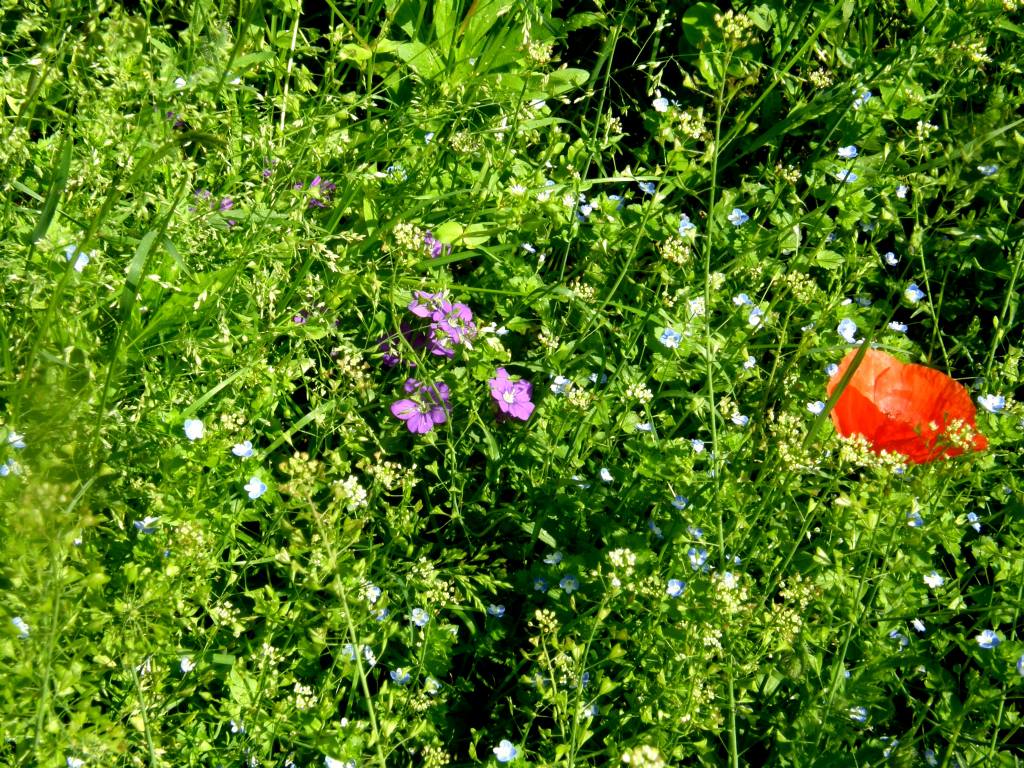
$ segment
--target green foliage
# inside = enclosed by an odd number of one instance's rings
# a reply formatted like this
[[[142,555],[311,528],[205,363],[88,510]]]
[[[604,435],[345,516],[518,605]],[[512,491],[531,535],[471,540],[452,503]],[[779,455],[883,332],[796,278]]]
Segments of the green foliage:
[[[596,765],[1013,764],[1024,678],[1021,446],[1022,112],[1020,2],[768,2],[743,5],[465,1],[221,4],[4,3],[0,8],[0,233],[0,578],[4,591],[0,763],[21,766],[394,765],[497,764]],[[818,406],[852,320],[854,336],[963,380],[973,399],[1005,396],[977,413],[988,450],[919,466],[876,455],[838,436]],[[430,417],[428,432],[415,433],[409,398]],[[511,410],[529,387],[533,412]]]

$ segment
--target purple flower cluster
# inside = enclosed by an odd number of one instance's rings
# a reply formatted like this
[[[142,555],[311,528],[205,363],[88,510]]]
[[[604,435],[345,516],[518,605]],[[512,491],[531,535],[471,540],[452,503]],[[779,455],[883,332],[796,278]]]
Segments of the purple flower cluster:
[[[477,331],[472,312],[466,304],[450,301],[444,292],[432,293],[416,290],[407,308],[412,316],[422,321],[418,327],[412,322],[403,320],[399,332],[381,338],[378,343],[382,356],[382,364],[391,368],[401,362],[400,348],[402,340],[414,349],[428,349],[433,356],[452,359],[458,346],[470,348]],[[403,386],[408,397],[397,400],[391,407],[392,415],[405,422],[409,431],[415,434],[429,433],[434,426],[446,422],[450,410],[449,389],[443,381],[427,385],[409,377]],[[499,419],[512,418],[527,421],[535,408],[532,402],[532,383],[521,379],[513,380],[504,368],[498,368],[495,377],[489,380],[490,393],[499,410]],[[410,367],[415,367],[415,363],[408,360]]]
[[[470,308],[461,302],[450,303],[443,293],[432,294],[420,291],[416,291],[408,309],[413,315],[430,321],[426,334],[426,346],[433,355],[450,359],[454,357],[456,346],[464,345],[471,348],[471,342],[476,336],[476,328]]]
[[[309,186],[311,194],[308,203],[308,207],[324,208],[331,203],[336,187],[334,183],[324,180],[318,175],[311,181]]]
[[[505,368],[499,367],[496,371],[496,377],[488,380],[491,395],[499,409],[501,416],[527,421],[536,406],[531,402],[532,392],[532,384],[528,381],[522,379],[514,381],[510,378]]]
[[[449,400],[450,391],[447,385],[442,382],[426,385],[412,378],[408,378],[403,388],[410,397],[401,399],[391,405],[391,411],[394,416],[405,422],[409,431],[415,434],[424,434],[429,432],[438,424],[444,423],[447,419],[447,414],[450,409]]]

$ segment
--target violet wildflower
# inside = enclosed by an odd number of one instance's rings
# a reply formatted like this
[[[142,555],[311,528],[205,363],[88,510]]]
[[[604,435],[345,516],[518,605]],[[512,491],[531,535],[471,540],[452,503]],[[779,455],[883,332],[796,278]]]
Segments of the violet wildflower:
[[[225,212],[233,208],[233,200],[229,197],[225,197],[220,200],[219,209],[221,212]]]
[[[432,293],[420,291],[414,291],[412,300],[407,308],[413,315],[423,318],[429,318],[441,305],[444,301],[444,292]]]
[[[441,381],[427,386],[414,379],[408,378],[403,388],[411,397],[398,400],[391,405],[391,411],[394,416],[405,422],[409,432],[416,434],[425,434],[431,431],[435,425],[446,422],[449,405],[449,387]]]
[[[431,315],[431,351],[434,355],[449,357],[454,356],[454,345],[461,345],[471,346],[469,342],[476,336],[476,327],[473,321],[472,312],[468,306],[459,302],[451,303],[443,299]]]
[[[452,247],[450,244],[446,244],[433,236],[432,232],[428,230],[424,237],[424,243],[429,251],[432,258],[436,259],[442,255],[447,255],[451,253]]]
[[[536,406],[531,402],[532,390],[532,385],[529,381],[523,380],[513,381],[504,368],[497,368],[496,377],[488,380],[491,395],[497,404],[501,413],[523,421],[527,421]]]

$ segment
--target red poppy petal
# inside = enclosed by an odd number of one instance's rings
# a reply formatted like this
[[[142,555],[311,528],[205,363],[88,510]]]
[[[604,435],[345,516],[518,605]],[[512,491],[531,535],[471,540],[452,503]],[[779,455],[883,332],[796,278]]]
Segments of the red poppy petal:
[[[975,427],[975,409],[968,392],[963,386],[942,372],[916,364],[907,364],[884,352],[869,349],[864,352],[863,359],[838,399],[832,412],[832,418],[838,432],[844,436],[859,434],[865,437],[876,452],[883,450],[898,453],[917,463],[928,462],[943,456],[956,456],[964,451],[944,443],[941,433],[950,421],[958,418],[971,427]],[[828,382],[827,391],[830,396],[858,353],[858,349],[851,349],[843,359],[837,372]],[[973,450],[985,450],[988,441],[981,434],[974,438]]]
[[[868,348],[848,385],[856,388],[870,396],[872,384],[878,377],[882,371],[894,366],[903,365],[900,361],[890,355]],[[839,366],[838,372],[831,377],[827,385],[827,392],[830,396],[859,352],[859,348],[853,348],[844,357]]]
[[[884,428],[886,421],[885,417],[874,404],[857,389],[848,385],[842,392],[831,413],[832,420],[838,432],[845,437],[857,434],[863,435],[869,442],[873,443],[876,435]]]

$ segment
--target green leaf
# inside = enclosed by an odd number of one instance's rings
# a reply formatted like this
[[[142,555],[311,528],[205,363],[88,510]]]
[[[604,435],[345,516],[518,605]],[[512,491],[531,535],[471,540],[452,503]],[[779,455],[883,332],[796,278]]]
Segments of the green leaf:
[[[72,154],[72,141],[66,134],[54,169],[49,191],[38,221],[30,237],[30,242],[35,243],[44,237],[49,228],[56,211],[57,206],[65,188],[68,178]]]
[[[692,46],[700,48],[707,40],[721,40],[721,34],[715,21],[715,17],[720,11],[714,4],[702,2],[690,7],[682,16],[683,33],[687,40]]]

